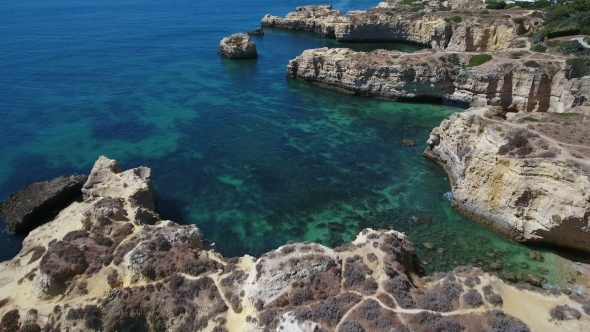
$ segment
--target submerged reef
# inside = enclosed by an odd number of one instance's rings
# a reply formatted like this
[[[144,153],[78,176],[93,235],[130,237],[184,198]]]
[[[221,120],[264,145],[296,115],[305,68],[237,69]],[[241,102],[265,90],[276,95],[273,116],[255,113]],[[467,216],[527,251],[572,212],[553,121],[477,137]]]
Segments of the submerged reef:
[[[471,267],[458,267],[452,272],[423,277],[420,263],[412,244],[404,234],[391,230],[364,229],[353,242],[334,248],[307,242],[286,244],[256,259],[250,256],[225,258],[213,251],[203,249],[201,231],[193,225],[181,225],[160,218],[155,211],[155,195],[150,182],[151,171],[146,166],[122,171],[114,160],[101,157],[94,166],[84,187],[84,201],[74,203],[62,210],[54,220],[33,230],[24,241],[22,250],[14,259],[0,264],[0,324],[2,331],[36,330],[117,331],[145,330],[156,331],[391,331],[445,330],[452,331],[495,331],[580,330],[590,322],[587,308],[590,303],[582,297],[525,289],[506,284],[498,278]]]

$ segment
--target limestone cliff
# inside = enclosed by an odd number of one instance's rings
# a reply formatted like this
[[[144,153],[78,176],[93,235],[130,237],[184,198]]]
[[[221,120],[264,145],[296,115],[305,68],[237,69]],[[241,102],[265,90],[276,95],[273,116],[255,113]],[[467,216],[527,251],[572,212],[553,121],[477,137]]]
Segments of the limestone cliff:
[[[569,75],[569,68],[563,59],[546,58],[533,60],[532,58],[512,59],[501,53],[492,53],[492,60],[476,67],[467,67],[471,54],[448,52],[436,52],[426,51],[411,54],[394,51],[377,50],[369,53],[353,51],[349,49],[334,49],[322,48],[303,51],[301,55],[290,61],[287,68],[287,76],[296,79],[328,88],[352,94],[394,100],[401,98],[418,98],[431,97],[465,102],[472,106],[484,106],[490,104],[497,104],[508,110],[545,111],[562,112],[583,104],[590,98],[590,77],[574,78]]]
[[[421,330],[483,331],[578,330],[590,323],[590,303],[582,298],[543,294],[513,287],[494,277],[472,268],[458,268],[452,273],[420,278],[420,265],[411,242],[402,234],[392,230],[364,230],[352,243],[333,249],[309,242],[287,244],[256,259],[251,257],[225,258],[214,252],[202,250],[200,230],[192,225],[181,225],[162,220],[153,210],[155,203],[150,183],[150,170],[145,167],[122,171],[115,161],[102,157],[95,164],[83,189],[85,200],[66,207],[52,222],[33,230],[24,241],[22,251],[12,260],[0,264],[0,331],[216,331],[360,331]]]
[[[517,37],[518,32],[527,32],[526,28],[505,17],[475,19],[471,14],[453,13],[449,11],[436,11],[444,6],[438,2],[431,2],[423,10],[416,10],[400,3],[383,3],[379,6],[365,11],[351,11],[344,15],[339,10],[333,10],[331,6],[309,6],[297,7],[296,11],[288,14],[284,18],[268,14],[261,20],[262,26],[317,33],[324,37],[331,38],[344,42],[410,42],[429,46],[435,49],[445,49],[451,51],[491,51],[510,48],[510,42]],[[515,15],[525,14],[517,11]]]
[[[590,145],[577,136],[578,126],[585,128],[586,117],[582,115],[574,116],[569,125],[563,126],[564,117],[556,114],[539,115],[535,117],[519,115],[520,119],[504,120],[500,117],[489,117],[495,112],[488,108],[477,108],[453,115],[432,131],[430,145],[424,152],[426,156],[435,160],[444,167],[452,180],[452,204],[458,211],[483,224],[517,241],[556,245],[590,251],[590,186],[588,160]],[[573,135],[576,140],[567,141]]]

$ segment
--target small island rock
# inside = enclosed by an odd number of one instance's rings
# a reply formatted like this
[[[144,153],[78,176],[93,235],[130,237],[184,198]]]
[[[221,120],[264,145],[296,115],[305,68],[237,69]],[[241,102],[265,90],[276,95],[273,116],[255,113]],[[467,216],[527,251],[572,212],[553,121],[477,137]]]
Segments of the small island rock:
[[[255,43],[244,33],[237,33],[232,35],[221,40],[220,44],[220,48],[218,53],[231,59],[246,59],[257,58],[257,52]]]
[[[264,30],[261,28],[256,28],[256,29],[249,31],[248,34],[249,35],[263,36],[264,34]]]

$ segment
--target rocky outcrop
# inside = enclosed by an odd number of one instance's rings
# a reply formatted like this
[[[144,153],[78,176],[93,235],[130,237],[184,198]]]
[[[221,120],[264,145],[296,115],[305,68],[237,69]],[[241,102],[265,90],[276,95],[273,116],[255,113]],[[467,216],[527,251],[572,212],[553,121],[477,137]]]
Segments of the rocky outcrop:
[[[59,212],[60,209],[72,203],[77,197],[81,196],[81,189],[88,176],[83,175],[73,175],[69,177],[60,177],[49,181],[34,183],[23,188],[17,193],[12,195],[5,201],[0,203],[0,215],[5,218],[10,232],[14,234],[20,234],[25,233],[33,229],[44,221],[43,217],[54,212]]]
[[[257,28],[248,32],[248,35],[263,36],[264,34],[264,30],[261,28]]]
[[[217,52],[220,54],[231,59],[249,59],[256,58],[258,56],[255,43],[244,33],[237,33],[222,39],[220,43],[220,48]]]
[[[520,120],[506,120],[489,114],[497,114],[490,108],[478,108],[455,114],[433,130],[424,154],[444,166],[452,181],[452,205],[461,213],[504,235],[521,242],[554,245],[590,251],[590,230],[589,226],[590,208],[590,168],[586,157],[581,154],[585,151],[590,155],[590,145],[583,146],[577,141],[573,143],[566,142],[547,136],[562,133],[564,138],[570,137],[579,129],[562,125],[563,117],[549,114],[539,119],[519,115]],[[570,121],[583,123],[585,117],[581,115]]]
[[[284,18],[267,14],[261,21],[263,26],[316,33],[327,38],[333,38],[342,42],[406,42],[422,44],[435,49],[445,49],[451,51],[491,51],[509,48],[511,40],[517,37],[518,32],[529,31],[505,17],[475,19],[471,14],[447,11],[451,8],[439,2],[432,2],[421,9],[401,3],[382,3],[378,7],[365,11],[351,11],[344,15],[339,10],[333,10],[331,6],[309,6],[297,7],[296,11],[288,14]],[[526,13],[516,12],[518,16]]]
[[[51,222],[33,230],[24,241],[22,251],[12,260],[0,264],[0,330],[5,331],[47,331],[64,330],[87,331],[124,331],[139,330],[162,331],[342,331],[417,330],[425,329],[461,331],[486,330],[510,331],[551,330],[579,330],[590,322],[590,303],[579,297],[572,299],[562,294],[550,295],[518,289],[476,269],[463,268],[429,277],[421,277],[421,267],[412,244],[404,234],[391,230],[364,230],[349,244],[333,249],[309,242],[287,244],[256,259],[249,256],[227,259],[214,252],[201,249],[201,232],[193,225],[181,225],[162,220],[152,211],[155,219],[153,226],[135,218],[141,209],[148,210],[156,203],[145,193],[149,188],[150,169],[143,167],[122,171],[115,161],[102,157],[96,163],[84,188],[86,200],[68,206]]]
[[[590,77],[570,78],[568,65],[560,59],[534,60],[522,59],[511,59],[504,53],[492,53],[492,60],[476,67],[467,66],[472,55],[463,53],[426,51],[410,54],[393,51],[379,50],[368,53],[364,52],[356,52],[349,49],[334,49],[323,48],[304,51],[301,55],[289,62],[287,69],[288,77],[347,93],[390,100],[397,100],[405,98],[429,98],[446,99],[464,102],[472,106],[500,105],[507,110],[545,111],[563,112],[582,104],[590,98]]]

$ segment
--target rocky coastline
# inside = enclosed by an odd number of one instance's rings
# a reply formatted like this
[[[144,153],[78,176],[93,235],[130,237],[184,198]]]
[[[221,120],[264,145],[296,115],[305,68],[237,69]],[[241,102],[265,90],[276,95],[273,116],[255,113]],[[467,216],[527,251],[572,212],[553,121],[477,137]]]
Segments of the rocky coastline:
[[[512,40],[532,28],[534,21],[518,23],[504,17],[497,17],[491,27],[488,20],[473,21],[464,13],[452,13],[448,9],[468,8],[472,10],[485,7],[481,1],[475,1],[451,4],[451,2],[430,1],[419,11],[409,5],[396,1],[381,2],[377,7],[364,11],[359,10],[351,11],[344,15],[338,10],[333,10],[331,5],[316,6],[312,5],[297,7],[295,12],[288,13],[284,18],[268,14],[261,20],[261,26],[316,33],[323,37],[335,39],[342,42],[409,42],[428,46],[434,49],[453,51],[493,51],[508,48]],[[524,14],[524,11],[515,10],[514,15]],[[461,21],[450,19],[455,16],[461,17]]]
[[[541,58],[531,55],[530,58],[510,59],[508,53],[491,53],[492,60],[476,67],[468,67],[469,60],[474,54],[440,51],[425,51],[418,53],[405,53],[394,51],[378,50],[371,52],[356,52],[346,48],[305,50],[301,55],[290,61],[287,67],[287,77],[350,94],[390,100],[401,100],[427,98],[444,99],[463,102],[471,106],[500,105],[504,110],[535,112],[564,112],[581,105],[590,99],[590,77],[575,77],[571,73],[571,67],[562,59],[549,57]]]
[[[590,146],[583,140],[572,141],[578,129],[582,130],[587,114],[561,116],[541,113],[531,116],[509,114],[509,120],[500,108],[485,107],[470,109],[464,112],[456,113],[433,130],[424,155],[444,167],[452,182],[452,205],[459,212],[516,241],[533,244],[554,245],[590,252],[590,235],[588,231],[590,174],[590,166],[587,160],[590,150]],[[571,126],[563,121],[580,124]]]
[[[463,113],[457,113],[433,130],[424,155],[440,164],[450,176],[453,189],[452,206],[461,213],[510,239],[533,244],[565,247],[590,252],[588,189],[590,145],[583,133],[588,131],[585,124],[590,108],[590,76],[577,68],[575,56],[554,50],[538,52],[525,51],[534,43],[531,37],[543,22],[534,12],[522,10],[502,11],[503,15],[488,12],[475,17],[471,11],[460,11],[456,9],[483,9],[484,4],[469,1],[429,2],[419,11],[407,6],[417,6],[409,2],[389,1],[367,11],[352,11],[344,15],[328,6],[303,6],[283,18],[267,15],[262,21],[262,25],[313,32],[342,41],[368,42],[375,35],[377,41],[399,41],[420,43],[432,47],[415,53],[382,50],[359,52],[344,48],[324,48],[307,50],[288,63],[286,77],[345,93],[388,100],[447,100],[464,103],[472,108]],[[453,17],[441,6],[452,9]]]
[[[214,252],[202,249],[201,231],[193,225],[180,225],[160,218],[155,211],[155,195],[150,183],[151,169],[143,167],[122,171],[114,160],[101,157],[95,164],[83,189],[85,200],[68,206],[52,221],[32,231],[24,241],[22,251],[11,261],[0,263],[0,328],[4,331],[129,331],[134,330],[173,331],[264,331],[268,330],[305,331],[358,331],[439,329],[472,331],[476,328],[495,331],[579,330],[590,322],[590,303],[581,296],[530,290],[506,284],[496,277],[471,267],[459,267],[452,272],[423,277],[413,245],[403,234],[392,230],[363,230],[354,241],[334,249],[311,243],[289,243],[256,259],[252,257],[225,258]]]

